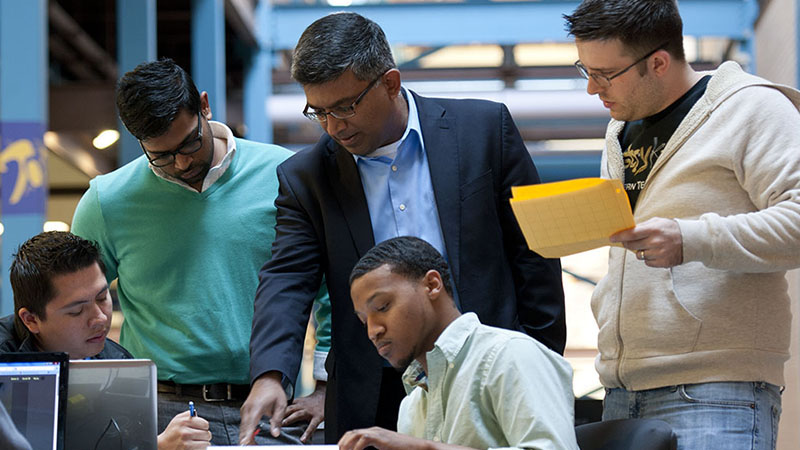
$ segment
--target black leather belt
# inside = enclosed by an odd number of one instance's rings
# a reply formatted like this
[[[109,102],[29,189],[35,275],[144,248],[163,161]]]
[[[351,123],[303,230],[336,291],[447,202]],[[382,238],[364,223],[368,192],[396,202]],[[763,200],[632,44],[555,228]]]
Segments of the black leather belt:
[[[189,384],[177,384],[171,381],[158,381],[158,393],[165,393],[174,394],[178,396],[194,397],[199,398],[207,402],[230,401],[244,401],[249,393],[250,385],[242,385],[222,383],[197,385]]]

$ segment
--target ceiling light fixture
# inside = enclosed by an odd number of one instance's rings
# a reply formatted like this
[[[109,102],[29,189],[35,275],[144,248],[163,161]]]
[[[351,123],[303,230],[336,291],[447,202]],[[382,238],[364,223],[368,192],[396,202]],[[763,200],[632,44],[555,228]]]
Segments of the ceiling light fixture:
[[[107,129],[98,134],[93,140],[92,143],[94,147],[101,150],[106,148],[117,142],[120,136],[118,131],[111,129]]]

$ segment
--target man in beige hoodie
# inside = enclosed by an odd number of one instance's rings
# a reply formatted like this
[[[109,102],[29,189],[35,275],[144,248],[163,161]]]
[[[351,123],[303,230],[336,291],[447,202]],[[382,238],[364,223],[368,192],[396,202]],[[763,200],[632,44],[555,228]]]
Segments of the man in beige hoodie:
[[[800,266],[800,128],[800,92],[742,72],[738,64],[728,61],[709,73],[696,72],[687,64],[682,47],[682,22],[674,0],[585,0],[566,20],[569,33],[575,37],[579,58],[576,68],[588,80],[587,93],[597,95],[611,114],[602,161],[602,176],[623,180],[638,225],[611,237],[626,248],[611,248],[608,275],[597,285],[591,304],[600,329],[596,367],[606,391],[603,420],[633,417],[657,418],[669,422],[679,436],[679,448],[774,448],[781,408],[780,393],[790,337],[790,308],[784,271]]]

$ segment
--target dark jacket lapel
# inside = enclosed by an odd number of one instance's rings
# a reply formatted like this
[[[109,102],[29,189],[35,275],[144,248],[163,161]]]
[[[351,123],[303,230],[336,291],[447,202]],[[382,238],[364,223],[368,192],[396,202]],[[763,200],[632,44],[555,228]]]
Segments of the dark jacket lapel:
[[[358,170],[352,154],[339,146],[332,139],[328,138],[327,148],[329,152],[328,164],[329,182],[332,187],[348,225],[353,241],[360,257],[375,245],[370,217]]]
[[[448,254],[448,261],[455,281],[460,280],[459,271],[459,256],[461,204],[459,194],[460,179],[459,166],[459,154],[458,141],[454,123],[446,117],[446,110],[438,103],[433,100],[422,97],[412,92],[417,106],[436,202],[443,235]]]

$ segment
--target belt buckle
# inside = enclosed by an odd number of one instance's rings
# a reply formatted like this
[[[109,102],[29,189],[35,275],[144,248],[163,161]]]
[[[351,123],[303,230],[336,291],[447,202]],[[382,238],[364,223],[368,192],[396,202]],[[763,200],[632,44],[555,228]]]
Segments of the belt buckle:
[[[207,402],[231,401],[232,399],[231,384],[225,384],[226,390],[227,398],[208,398],[208,385],[204,384],[202,387],[202,392],[203,400]]]

